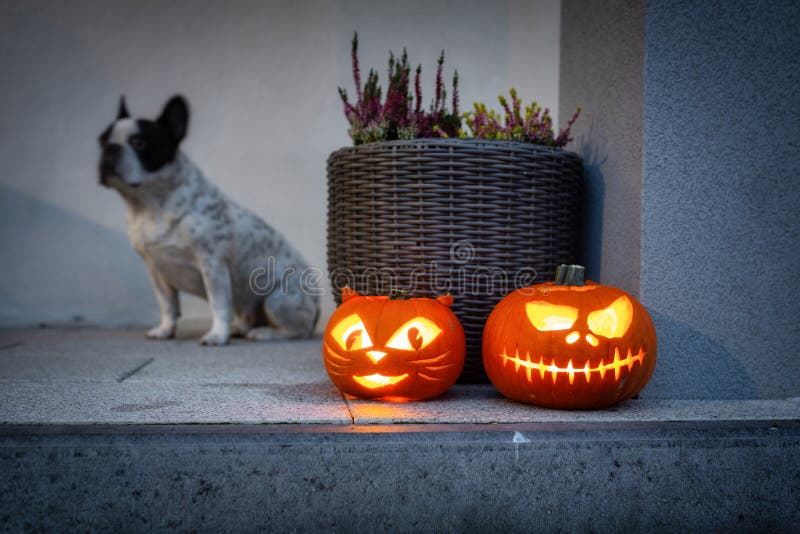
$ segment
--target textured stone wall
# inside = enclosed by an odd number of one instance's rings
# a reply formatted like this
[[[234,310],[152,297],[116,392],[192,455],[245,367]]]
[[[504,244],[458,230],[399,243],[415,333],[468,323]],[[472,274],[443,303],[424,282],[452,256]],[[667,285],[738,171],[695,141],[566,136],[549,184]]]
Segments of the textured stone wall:
[[[737,379],[730,387],[730,394],[748,393],[748,384],[762,397],[800,396],[800,361],[797,344],[800,339],[800,297],[795,280],[800,270],[800,194],[798,183],[800,136],[800,4],[793,2],[716,1],[652,1],[648,3],[645,71],[641,297],[653,308],[662,336],[662,354],[675,378],[700,391],[705,384]],[[692,368],[699,363],[704,375],[697,375]]]
[[[800,339],[800,296],[794,279],[800,271],[800,193],[797,188],[800,135],[800,39],[800,5],[795,2],[708,1],[671,1],[588,3],[569,0],[563,3],[562,22],[561,116],[582,98],[590,109],[573,145],[587,160],[587,179],[590,185],[588,246],[584,250],[592,276],[638,293],[653,315],[659,336],[659,367],[643,396],[682,398],[780,398],[800,395],[800,361],[797,344]]]
[[[581,260],[587,265],[587,277],[623,288],[638,295],[639,285],[641,222],[641,166],[645,6],[643,1],[609,1],[565,1],[562,6],[560,89],[560,115],[564,121],[580,106],[584,109],[573,129],[574,140],[569,147],[584,158],[587,197]]]

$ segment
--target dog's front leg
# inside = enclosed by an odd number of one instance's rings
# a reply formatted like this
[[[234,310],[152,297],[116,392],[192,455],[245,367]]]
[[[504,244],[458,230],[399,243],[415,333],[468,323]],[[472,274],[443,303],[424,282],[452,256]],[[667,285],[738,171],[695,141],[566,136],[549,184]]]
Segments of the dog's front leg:
[[[223,345],[227,343],[231,335],[232,307],[232,291],[230,273],[227,265],[222,259],[214,257],[200,258],[200,267],[206,292],[213,318],[210,330],[201,338],[200,343],[204,345]]]
[[[159,325],[151,329],[146,333],[146,337],[150,339],[169,339],[174,337],[176,328],[177,320],[180,315],[180,308],[178,291],[164,280],[152,266],[148,265],[148,269],[160,309],[161,317]]]

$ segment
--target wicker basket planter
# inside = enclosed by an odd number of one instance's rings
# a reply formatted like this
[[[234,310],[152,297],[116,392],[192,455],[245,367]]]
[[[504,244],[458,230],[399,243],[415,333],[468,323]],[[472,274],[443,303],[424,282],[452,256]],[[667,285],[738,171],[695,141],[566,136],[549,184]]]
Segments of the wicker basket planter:
[[[385,294],[397,290],[408,291],[414,296],[432,297],[449,291],[455,298],[453,309],[462,322],[467,338],[467,358],[460,382],[486,382],[481,355],[481,334],[486,319],[496,303],[510,291],[550,276],[558,264],[575,262],[582,191],[582,161],[575,153],[526,143],[469,139],[421,139],[406,141],[381,142],[340,149],[328,158],[328,265],[334,292],[347,284],[362,294]]]

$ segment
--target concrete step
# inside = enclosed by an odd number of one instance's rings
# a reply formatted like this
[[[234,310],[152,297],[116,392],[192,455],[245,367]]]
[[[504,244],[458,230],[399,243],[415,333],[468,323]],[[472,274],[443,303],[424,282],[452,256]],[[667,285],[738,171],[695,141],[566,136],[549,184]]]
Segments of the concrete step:
[[[601,422],[753,420],[800,419],[800,398],[778,399],[706,399],[660,398],[645,390],[640,397],[602,411],[565,411],[545,409],[504,399],[491,385],[457,385],[436,400],[401,404],[360,400],[342,395],[329,380],[323,366],[319,339],[292,342],[256,343],[235,339],[229,347],[208,348],[197,346],[198,332],[185,332],[180,340],[163,342],[144,341],[142,332],[126,330],[0,330],[0,422],[23,424],[129,424],[233,423],[359,424]]]
[[[0,529],[7,531],[139,531],[162,530],[201,531],[348,531],[459,532],[475,528],[491,531],[794,531],[800,521],[800,423],[796,421],[740,421],[726,422],[554,423],[494,425],[11,425],[0,426]]]
[[[238,341],[219,349],[200,348],[191,332],[172,342],[146,342],[139,331],[69,330],[0,330],[0,531],[170,530],[196,531],[464,531],[473,527],[494,531],[796,530],[800,515],[800,399],[710,399],[660,398],[645,391],[640,398],[600,411],[557,411],[516,403],[502,397],[490,385],[456,386],[438,400],[398,405],[343,397],[328,380],[321,361],[319,340],[263,344]]]

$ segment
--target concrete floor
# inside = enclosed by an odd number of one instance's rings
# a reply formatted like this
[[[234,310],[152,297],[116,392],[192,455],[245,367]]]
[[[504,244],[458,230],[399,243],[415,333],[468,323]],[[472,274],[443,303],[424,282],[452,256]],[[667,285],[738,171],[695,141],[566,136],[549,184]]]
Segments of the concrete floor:
[[[510,401],[497,393],[490,385],[456,385],[443,396],[429,401],[399,404],[354,399],[342,395],[328,380],[320,355],[320,339],[295,342],[251,342],[235,339],[230,346],[219,348],[200,347],[196,341],[198,331],[185,329],[175,341],[147,341],[138,330],[38,329],[0,331],[0,422],[13,424],[46,423],[90,424],[99,423],[172,424],[189,423],[286,423],[356,425],[377,424],[595,422],[785,420],[800,419],[800,399],[717,401],[634,399],[607,410],[569,412],[539,408]]]
[[[506,401],[490,386],[456,386],[440,398],[426,402],[392,404],[344,398],[329,381],[322,365],[319,339],[287,343],[255,343],[238,340],[223,348],[202,348],[195,342],[201,330],[183,328],[177,341],[147,342],[139,330],[0,330],[0,531],[270,531],[351,532],[355,528],[366,531],[435,532],[479,529],[494,531],[792,531],[800,521],[800,399],[770,400],[700,401],[641,398],[601,411],[563,412]]]

